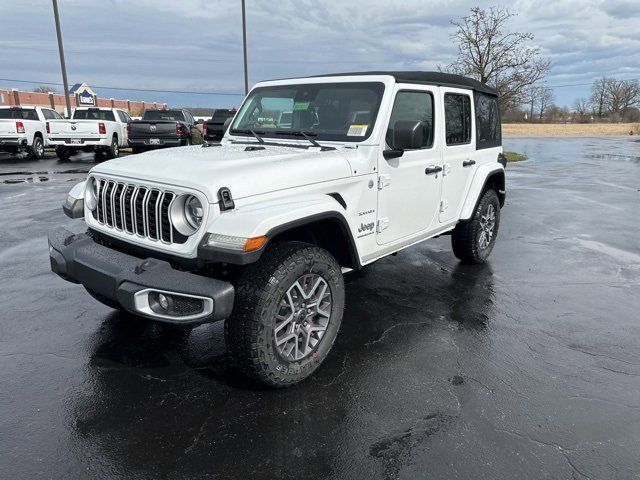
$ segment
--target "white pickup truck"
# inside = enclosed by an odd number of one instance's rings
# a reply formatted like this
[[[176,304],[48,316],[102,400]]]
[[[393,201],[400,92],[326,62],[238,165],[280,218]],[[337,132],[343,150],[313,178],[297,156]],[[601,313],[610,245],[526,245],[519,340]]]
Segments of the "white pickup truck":
[[[15,154],[21,151],[26,150],[31,158],[40,159],[44,157],[44,150],[48,143],[48,138],[45,121],[63,118],[55,110],[41,107],[12,106],[10,107],[0,107],[0,150]]]
[[[225,319],[225,338],[231,358],[245,374],[269,386],[289,386],[309,376],[325,360],[338,334],[345,305],[344,272],[357,269],[430,238],[450,234],[453,254],[466,264],[485,263],[495,244],[505,197],[505,167],[497,90],[472,79],[438,72],[365,72],[262,82],[250,91],[220,143],[149,152],[96,165],[70,192],[62,209],[72,218],[84,218],[88,233],[75,234],[61,227],[49,236],[51,269],[67,281],[82,284],[93,297],[107,305],[158,321],[193,325]]]
[[[127,146],[128,138],[127,125],[132,119],[125,111],[113,108],[90,108],[77,108],[74,112],[72,118],[68,120],[57,120],[48,122],[47,127],[49,134],[49,145],[56,147],[56,154],[60,160],[66,161],[73,155],[79,151],[93,151],[98,155],[104,154],[110,159],[118,157],[120,147]]]

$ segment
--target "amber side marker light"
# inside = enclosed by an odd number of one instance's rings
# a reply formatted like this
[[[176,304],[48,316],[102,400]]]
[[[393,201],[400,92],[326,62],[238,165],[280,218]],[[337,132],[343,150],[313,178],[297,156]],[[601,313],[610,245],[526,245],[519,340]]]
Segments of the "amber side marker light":
[[[249,238],[246,240],[243,249],[244,252],[249,252],[257,250],[261,248],[265,244],[266,240],[266,236],[258,236],[260,237]]]

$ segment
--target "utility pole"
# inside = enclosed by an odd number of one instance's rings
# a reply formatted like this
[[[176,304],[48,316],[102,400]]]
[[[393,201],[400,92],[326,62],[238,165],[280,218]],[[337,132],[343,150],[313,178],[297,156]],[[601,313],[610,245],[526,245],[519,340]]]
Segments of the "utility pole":
[[[248,92],[248,78],[247,55],[247,48],[246,25],[245,0],[242,0],[242,17],[243,39],[244,65],[244,86],[245,96]]]
[[[64,54],[61,31],[57,0],[52,0],[55,20],[59,53],[64,87],[67,111],[68,118],[71,114],[71,106],[69,94],[69,91]]]

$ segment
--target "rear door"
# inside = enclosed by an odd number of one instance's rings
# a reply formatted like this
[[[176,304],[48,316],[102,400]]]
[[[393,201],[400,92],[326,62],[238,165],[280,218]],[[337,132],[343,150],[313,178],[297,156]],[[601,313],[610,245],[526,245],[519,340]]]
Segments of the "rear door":
[[[393,148],[393,128],[396,121],[420,121],[423,126],[423,146],[418,150],[405,150],[402,156],[397,158],[385,159],[381,152],[378,162],[379,167],[377,243],[381,245],[400,240],[427,231],[436,218],[440,201],[440,190],[441,174],[438,170],[442,166],[441,147],[442,141],[438,132],[439,116],[435,107],[438,96],[438,87],[413,85],[410,89],[396,85],[394,104],[388,123],[385,148]]]
[[[441,211],[439,217],[440,223],[445,223],[458,218],[460,209],[476,168],[477,162],[475,145],[474,110],[472,92],[468,90],[441,87],[440,92],[443,109],[444,125],[442,199]]]

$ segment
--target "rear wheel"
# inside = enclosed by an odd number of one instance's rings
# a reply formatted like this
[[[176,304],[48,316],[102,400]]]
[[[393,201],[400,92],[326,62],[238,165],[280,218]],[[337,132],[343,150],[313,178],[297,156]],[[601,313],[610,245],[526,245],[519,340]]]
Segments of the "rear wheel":
[[[117,137],[114,135],[111,142],[111,145],[105,149],[106,157],[109,159],[117,158],[119,155],[119,146]]]
[[[497,194],[492,188],[483,193],[474,213],[469,220],[460,222],[452,232],[452,244],[454,255],[464,263],[471,264],[480,264],[485,262],[494,247],[499,226],[500,218],[500,203]]]
[[[259,261],[248,268],[237,285],[234,312],[225,323],[225,338],[232,359],[247,376],[271,387],[285,387],[298,383],[312,374],[326,358],[339,331],[344,307],[344,284],[340,268],[334,257],[325,250],[310,244],[299,242],[288,242],[275,246],[266,252]]]
[[[30,158],[39,160],[43,158],[45,153],[43,139],[37,136],[34,138],[32,146],[28,150],[29,156]]]
[[[58,146],[55,151],[57,156],[60,161],[65,162],[69,160],[71,155],[71,152],[67,147],[63,146]]]

